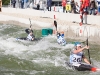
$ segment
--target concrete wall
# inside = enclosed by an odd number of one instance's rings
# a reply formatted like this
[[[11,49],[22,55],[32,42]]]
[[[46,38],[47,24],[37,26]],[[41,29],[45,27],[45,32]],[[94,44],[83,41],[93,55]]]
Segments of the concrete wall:
[[[76,22],[80,22],[80,14],[76,14],[68,13],[57,12],[51,11],[52,12],[47,11],[43,12],[45,11],[41,11],[29,9],[24,10],[26,9],[14,9],[8,8],[4,8],[3,7],[2,12],[13,13],[21,13],[34,16],[40,16],[49,17],[53,19],[55,14],[56,18],[57,19],[58,19],[71,22],[75,21]],[[88,15],[87,18],[87,23],[89,24],[100,25],[100,16],[96,15],[95,16],[93,15]],[[26,10],[27,10],[27,11],[26,12]]]
[[[38,10],[28,9],[22,9],[8,8],[3,8],[2,11],[2,13],[12,13],[23,14],[28,17],[28,15],[42,17],[49,17],[53,19],[51,19],[53,23],[54,17],[55,14],[56,16],[57,21],[63,21],[63,23],[64,24],[62,24],[58,23],[58,28],[61,29],[71,32],[69,31],[72,30],[73,32],[74,33],[80,35],[79,32],[80,27],[79,24],[75,25],[76,24],[71,25],[69,24],[65,24],[64,22],[73,22],[74,21],[79,23],[80,21],[80,14],[65,13],[56,12],[50,11],[52,12],[46,11],[46,12]],[[100,16],[88,15],[87,22],[87,23],[91,25],[86,25],[86,24],[82,26],[82,30],[83,30],[82,36],[87,36],[87,32],[88,32],[88,36],[95,36],[96,33],[99,37],[100,36],[99,31],[100,33],[100,24],[99,26],[100,22]],[[24,22],[28,21],[23,18],[19,18],[13,17],[8,16],[8,18],[5,14],[5,18],[4,16],[0,16],[4,18],[1,18],[0,19],[1,21],[2,19],[5,20],[16,20],[24,23]],[[50,23],[48,23],[38,22],[36,18],[36,21],[32,21],[34,22],[38,24],[38,25],[42,25],[43,23],[43,26],[48,26],[49,25],[50,27]]]

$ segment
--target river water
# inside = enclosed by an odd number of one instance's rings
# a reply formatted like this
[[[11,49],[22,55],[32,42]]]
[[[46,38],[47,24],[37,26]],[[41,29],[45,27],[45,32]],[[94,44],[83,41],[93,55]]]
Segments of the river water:
[[[42,39],[38,41],[32,42],[21,40],[16,40],[17,37],[24,37],[28,35],[25,33],[25,29],[24,27],[20,27],[13,25],[6,25],[2,24],[4,25],[0,25],[0,58],[0,75],[99,75],[100,73],[100,72],[82,72],[74,71],[65,64],[66,61],[68,61],[71,48],[73,47],[73,44],[67,44],[66,46],[62,46],[58,45],[56,41],[56,37],[54,36],[49,35],[48,37],[42,37]],[[99,46],[98,46],[96,54],[94,48],[91,49],[91,53],[92,61],[97,67],[100,67],[100,54],[99,56],[100,51],[98,50],[99,48]],[[40,38],[41,36],[41,30],[34,30],[36,37]]]

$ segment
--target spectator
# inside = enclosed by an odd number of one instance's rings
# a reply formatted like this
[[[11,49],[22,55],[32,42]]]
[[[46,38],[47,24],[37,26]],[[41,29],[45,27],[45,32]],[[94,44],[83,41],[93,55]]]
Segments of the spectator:
[[[66,7],[66,13],[69,12],[70,14],[71,10],[71,7],[70,2],[67,2]]]
[[[90,0],[81,0],[80,3],[81,1],[80,6],[80,11],[83,13],[87,13],[88,15],[89,11]]]
[[[89,10],[90,0],[84,0],[83,2],[84,8],[85,6],[84,11],[85,13],[89,14]]]
[[[24,7],[24,0],[22,0],[20,1],[21,5],[22,10]]]
[[[75,1],[73,0],[71,0],[71,12],[74,13],[75,13],[76,8],[75,5]]]
[[[100,15],[100,0],[97,0],[98,7],[97,5],[98,11],[98,15]]]
[[[27,8],[28,0],[24,0],[24,8]]]
[[[66,0],[62,0],[62,2],[63,12],[65,12],[66,8]]]
[[[47,7],[48,11],[51,11],[51,6],[52,0],[47,0]]]
[[[16,0],[12,0],[11,2],[13,6],[13,8],[15,8],[16,2]]]
[[[96,5],[95,0],[92,0],[90,3],[90,16],[91,14],[95,15],[95,13]]]
[[[75,12],[78,13],[80,12],[80,8],[77,2],[75,4],[76,9]]]

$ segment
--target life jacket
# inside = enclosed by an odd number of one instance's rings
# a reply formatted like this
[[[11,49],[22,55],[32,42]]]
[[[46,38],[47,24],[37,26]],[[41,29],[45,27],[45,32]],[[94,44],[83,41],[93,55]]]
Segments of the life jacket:
[[[58,44],[63,45],[63,46],[66,45],[66,42],[63,36],[59,35],[61,36],[57,36],[57,40]]]
[[[33,37],[29,34],[28,33],[27,40],[31,41]]]
[[[79,66],[82,62],[82,58],[83,52],[78,52],[80,53],[74,54],[72,51],[70,54],[70,63],[74,66]]]

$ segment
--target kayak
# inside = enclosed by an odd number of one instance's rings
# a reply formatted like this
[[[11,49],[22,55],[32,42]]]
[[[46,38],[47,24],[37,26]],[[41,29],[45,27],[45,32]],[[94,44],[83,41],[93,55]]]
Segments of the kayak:
[[[95,72],[100,71],[100,69],[97,68],[85,63],[83,63],[79,66],[74,66],[67,61],[64,63],[70,68],[73,70],[82,71],[90,71]]]
[[[17,41],[21,40],[32,41],[38,41],[42,38],[36,38],[33,40],[29,40],[25,37],[20,37],[22,38],[16,38]]]

